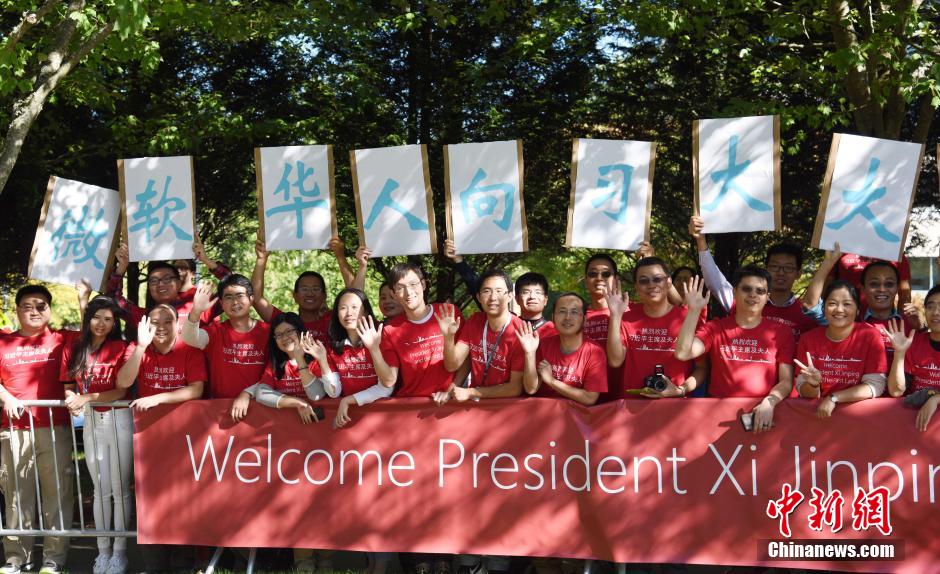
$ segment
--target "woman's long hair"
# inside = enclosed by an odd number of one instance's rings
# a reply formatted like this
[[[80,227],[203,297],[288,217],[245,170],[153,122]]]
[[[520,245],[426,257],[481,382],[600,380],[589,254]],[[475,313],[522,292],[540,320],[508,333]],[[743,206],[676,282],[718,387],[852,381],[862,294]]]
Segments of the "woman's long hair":
[[[269,336],[269,358],[274,369],[275,378],[279,380],[283,379],[286,368],[286,363],[291,357],[279,348],[275,336],[275,329],[282,324],[287,323],[295,329],[298,339],[298,346],[301,335],[307,331],[303,322],[299,315],[293,312],[287,312],[277,315],[271,322]],[[305,354],[308,364],[312,358]]]
[[[333,303],[331,320],[329,325],[328,332],[331,347],[335,354],[342,355],[345,348],[345,341],[348,337],[345,327],[343,327],[340,321],[338,308],[341,297],[350,293],[355,295],[360,299],[365,316],[370,318],[377,324],[371,305],[367,297],[363,291],[355,288],[346,288],[339,292],[336,296]]]
[[[112,340],[123,340],[121,329],[121,309],[113,298],[99,294],[89,302],[82,319],[80,335],[73,345],[67,372],[70,377],[77,380],[84,376],[88,362],[88,356],[92,350],[92,335],[90,325],[91,320],[99,310],[110,310],[114,318],[114,322],[111,330],[106,336],[105,343]]]

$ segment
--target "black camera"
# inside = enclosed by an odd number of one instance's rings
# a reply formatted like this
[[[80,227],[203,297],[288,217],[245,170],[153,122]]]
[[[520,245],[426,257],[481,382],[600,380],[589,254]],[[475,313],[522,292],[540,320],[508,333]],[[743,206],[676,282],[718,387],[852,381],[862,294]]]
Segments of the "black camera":
[[[668,386],[671,381],[664,373],[664,369],[662,365],[656,364],[654,370],[654,374],[648,376],[644,378],[644,387],[657,392],[661,392],[667,389]]]

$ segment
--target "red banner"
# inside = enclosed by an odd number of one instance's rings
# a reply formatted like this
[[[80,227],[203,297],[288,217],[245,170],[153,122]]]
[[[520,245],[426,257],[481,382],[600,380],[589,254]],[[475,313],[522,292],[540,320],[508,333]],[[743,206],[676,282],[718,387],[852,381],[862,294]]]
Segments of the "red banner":
[[[328,421],[304,426],[294,410],[276,411],[253,403],[247,419],[235,424],[229,416],[230,400],[198,401],[155,409],[137,417],[134,443],[140,542],[235,547],[277,547],[591,558],[620,562],[755,565],[862,571],[935,571],[940,548],[940,422],[924,434],[914,430],[915,412],[895,400],[881,399],[839,406],[831,419],[817,420],[814,403],[790,399],[777,408],[774,430],[758,435],[743,432],[737,415],[753,406],[754,400],[713,399],[633,400],[586,408],[561,400],[527,398],[435,407],[422,399],[387,400],[353,411],[354,423],[340,430],[330,427],[337,402],[324,402]],[[778,541],[769,556],[795,556],[801,539],[895,543],[895,561],[766,561],[770,541]],[[890,535],[854,519],[879,510],[857,498],[856,484],[864,493],[883,485],[890,492]],[[842,528],[833,533],[832,513],[813,512],[812,485],[828,492],[830,485],[844,496]],[[781,494],[785,482],[805,497],[790,515]],[[780,520],[767,514],[788,515],[792,540],[780,535]],[[831,519],[818,531],[810,528],[810,517]]]

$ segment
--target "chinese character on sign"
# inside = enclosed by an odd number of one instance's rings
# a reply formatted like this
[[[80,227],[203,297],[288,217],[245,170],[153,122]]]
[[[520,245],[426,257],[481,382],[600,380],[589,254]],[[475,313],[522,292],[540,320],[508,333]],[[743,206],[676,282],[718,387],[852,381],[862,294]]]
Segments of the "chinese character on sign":
[[[889,242],[900,242],[900,237],[889,230],[875,215],[869,206],[873,202],[885,196],[887,189],[883,186],[874,189],[874,179],[881,161],[877,157],[872,157],[869,166],[865,181],[861,189],[855,190],[844,189],[842,196],[845,203],[854,206],[847,216],[837,221],[825,223],[827,227],[836,230],[840,229],[858,215],[860,215],[871,224],[878,237]]]
[[[789,483],[785,483],[782,487],[782,493],[779,499],[769,501],[766,510],[766,515],[771,518],[778,519],[779,523],[778,528],[783,537],[790,538],[792,534],[789,521],[789,517],[804,499],[804,495],[798,491],[794,491]]]
[[[289,163],[285,163],[283,173],[279,183],[275,189],[274,194],[278,195],[283,193],[284,204],[269,209],[265,212],[267,216],[279,213],[285,213],[294,212],[296,217],[295,236],[298,240],[303,237],[303,210],[318,208],[327,209],[327,202],[323,199],[312,199],[320,197],[320,188],[315,181],[313,188],[308,190],[305,181],[314,174],[314,168],[307,169],[303,161],[297,161],[293,184],[289,181],[292,167]],[[296,188],[299,194],[293,197],[293,202],[289,203],[291,196],[290,191],[292,187]]]
[[[174,212],[184,210],[186,206],[184,201],[180,198],[174,197],[167,198],[172,176],[166,176],[165,182],[162,194],[156,205],[151,202],[158,195],[154,188],[156,181],[149,178],[145,191],[135,196],[138,202],[137,209],[131,216],[136,223],[128,228],[129,233],[143,230],[146,242],[150,242],[161,235],[168,227],[172,229],[177,239],[190,241],[194,238],[178,226],[172,221],[171,216]],[[159,226],[154,234],[151,230],[153,226]]]
[[[768,211],[772,209],[770,205],[753,197],[738,185],[735,180],[746,170],[751,163],[750,159],[737,164],[737,150],[739,138],[736,134],[730,137],[728,151],[728,168],[711,172],[711,180],[716,183],[721,182],[721,187],[715,199],[709,203],[702,205],[701,209],[705,211],[714,211],[724,199],[729,190],[734,192],[754,211]]]
[[[89,208],[87,205],[82,208],[80,217],[76,219],[73,215],[73,210],[68,210],[61,224],[51,235],[51,240],[53,249],[52,262],[56,263],[70,256],[76,265],[90,260],[97,269],[104,269],[104,265],[96,256],[99,244],[107,235],[107,224],[103,221],[104,213],[104,208],[100,209],[93,220],[88,219]]]
[[[809,501],[812,511],[808,518],[810,529],[821,532],[823,524],[829,525],[831,532],[835,533],[841,530],[843,526],[843,509],[844,499],[840,491],[837,490],[829,493],[829,495],[824,497],[824,492],[816,487],[812,487],[812,496]]]
[[[852,527],[856,530],[866,530],[874,526],[884,535],[890,535],[893,530],[890,519],[889,498],[889,492],[886,487],[882,486],[867,492],[858,487],[852,506]]]
[[[371,229],[378,217],[386,207],[401,214],[408,224],[409,228],[414,231],[425,230],[429,229],[428,224],[411,213],[393,199],[391,193],[401,185],[396,180],[389,178],[385,183],[382,190],[372,208],[369,216],[364,224],[364,229]]]
[[[495,184],[484,186],[480,185],[487,175],[484,170],[478,168],[473,177],[468,187],[460,193],[461,210],[467,223],[485,217],[494,217],[501,197],[504,205],[502,217],[498,219],[493,219],[493,223],[505,231],[510,227],[514,206],[515,187],[509,184]]]
[[[629,191],[634,168],[630,165],[622,164],[600,165],[598,169],[600,176],[597,181],[598,190],[604,192],[593,199],[591,203],[594,208],[598,208],[614,200],[615,211],[603,211],[604,215],[621,224],[626,222]],[[622,175],[619,192],[614,186],[614,181],[608,179],[612,174],[618,172]]]

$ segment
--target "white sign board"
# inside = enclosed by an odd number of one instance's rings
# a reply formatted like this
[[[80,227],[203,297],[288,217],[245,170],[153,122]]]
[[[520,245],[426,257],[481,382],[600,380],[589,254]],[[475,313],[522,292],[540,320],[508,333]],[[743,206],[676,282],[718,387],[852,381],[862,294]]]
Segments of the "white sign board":
[[[174,156],[125,159],[118,161],[120,189],[124,212],[124,228],[128,246],[130,261],[168,260],[193,257],[194,224],[194,184],[191,156]]]
[[[332,236],[336,234],[332,146],[318,145],[256,148],[255,152],[258,193],[259,220],[264,231],[265,244],[268,251],[315,249],[325,249]]]
[[[651,142],[616,140],[574,139],[572,173],[572,186],[568,212],[567,246],[613,249],[632,251],[638,249],[640,243],[649,238],[650,215],[656,144]]]
[[[350,152],[354,188],[361,243],[370,247],[373,257],[436,253],[435,230],[426,150],[424,145],[406,145],[393,147],[356,150]]]
[[[904,244],[925,145],[846,134],[834,134],[812,245],[818,248],[829,250],[838,242],[842,251],[892,261],[899,261]]]
[[[527,250],[527,230],[525,224],[521,140],[447,145],[444,149],[448,235],[454,240],[457,252],[462,254],[519,252]]]
[[[718,233],[772,230],[780,228],[781,209],[780,202],[779,118],[774,115],[736,118],[699,120],[693,123],[693,164],[696,212],[703,218],[705,233]]]
[[[87,279],[93,287],[101,291],[107,276],[108,265],[120,219],[121,203],[118,191],[53,176],[50,180],[35,239],[29,267],[29,278],[71,286],[83,279]]]

